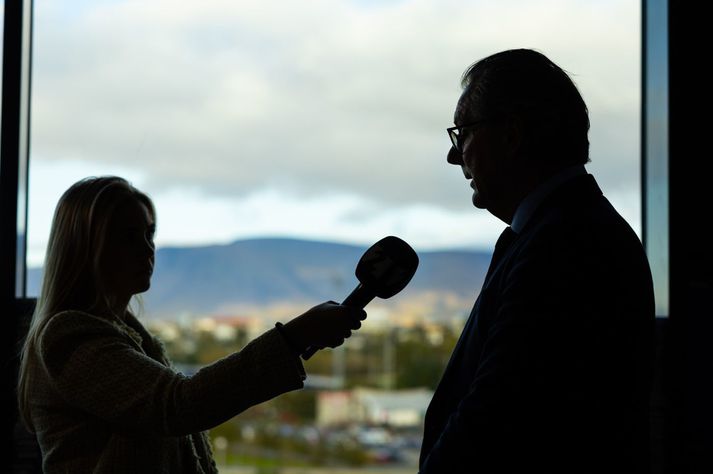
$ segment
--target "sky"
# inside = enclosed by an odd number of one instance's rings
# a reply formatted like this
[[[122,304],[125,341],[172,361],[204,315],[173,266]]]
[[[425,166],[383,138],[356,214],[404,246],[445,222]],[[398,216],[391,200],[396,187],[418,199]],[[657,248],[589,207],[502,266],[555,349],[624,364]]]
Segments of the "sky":
[[[28,264],[41,265],[53,211],[60,194],[76,180],[90,175],[119,174],[154,198],[158,214],[157,246],[224,244],[243,237],[284,236],[368,245],[387,235],[398,235],[419,250],[455,248],[490,249],[505,224],[470,204],[471,190],[460,169],[445,163],[449,143],[445,128],[451,126],[463,71],[474,61],[503,49],[526,47],[542,51],[572,75],[590,110],[591,171],[608,197],[636,231],[640,233],[640,1],[555,0],[461,1],[441,0],[356,1],[218,0],[191,1],[35,0],[34,21],[28,240]]]

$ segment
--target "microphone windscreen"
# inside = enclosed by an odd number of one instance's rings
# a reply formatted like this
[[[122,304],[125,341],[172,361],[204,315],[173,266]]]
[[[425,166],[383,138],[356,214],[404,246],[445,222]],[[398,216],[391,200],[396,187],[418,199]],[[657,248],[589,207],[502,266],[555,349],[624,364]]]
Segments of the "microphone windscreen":
[[[376,296],[384,299],[392,297],[403,289],[409,283],[416,271],[419,261],[417,254],[407,243],[398,237],[388,236],[377,242],[364,253],[359,262],[356,269],[356,276],[360,283]]]

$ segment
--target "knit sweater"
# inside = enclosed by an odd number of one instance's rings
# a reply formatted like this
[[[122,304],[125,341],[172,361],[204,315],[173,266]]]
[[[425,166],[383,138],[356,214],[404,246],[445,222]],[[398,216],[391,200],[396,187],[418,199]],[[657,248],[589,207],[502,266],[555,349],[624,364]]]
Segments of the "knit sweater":
[[[42,453],[44,473],[213,473],[217,471],[204,430],[214,427],[248,408],[285,392],[303,387],[305,372],[300,361],[276,329],[269,330],[239,351],[205,367],[192,376],[185,376],[172,369],[159,340],[150,335],[133,315],[121,320],[74,311],[67,311],[54,315],[40,333],[36,352],[30,363],[31,417]]]

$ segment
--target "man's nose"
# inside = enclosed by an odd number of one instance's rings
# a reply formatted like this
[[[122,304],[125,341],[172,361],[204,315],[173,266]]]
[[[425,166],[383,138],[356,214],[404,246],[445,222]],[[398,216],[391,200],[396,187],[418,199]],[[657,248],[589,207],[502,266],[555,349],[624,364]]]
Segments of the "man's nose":
[[[462,154],[452,146],[448,152],[447,157],[447,162],[454,165],[462,165]]]

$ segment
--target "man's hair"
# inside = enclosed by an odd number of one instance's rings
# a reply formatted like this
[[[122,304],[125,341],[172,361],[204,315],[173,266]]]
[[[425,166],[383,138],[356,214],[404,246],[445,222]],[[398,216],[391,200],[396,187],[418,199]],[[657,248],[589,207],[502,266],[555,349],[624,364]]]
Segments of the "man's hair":
[[[527,151],[536,158],[555,165],[583,164],[589,162],[589,143],[588,139],[589,121],[587,107],[576,86],[566,72],[541,53],[527,49],[514,49],[497,53],[474,63],[464,72],[461,83],[463,88],[466,113],[487,120],[517,119],[521,124]]]

